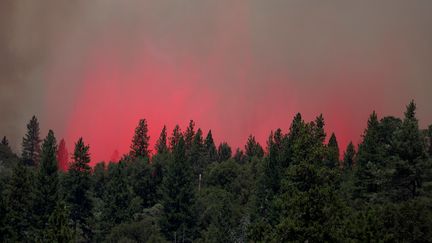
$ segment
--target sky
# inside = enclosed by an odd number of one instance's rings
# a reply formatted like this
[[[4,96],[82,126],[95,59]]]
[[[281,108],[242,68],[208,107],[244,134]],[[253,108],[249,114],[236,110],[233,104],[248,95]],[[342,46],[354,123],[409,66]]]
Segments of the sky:
[[[116,150],[123,154],[128,151],[133,133],[139,119],[148,119],[151,141],[155,142],[164,124],[170,132],[177,123],[184,129],[192,118],[205,133],[211,129],[217,143],[226,141],[234,147],[243,147],[249,134],[254,134],[263,146],[270,131],[279,128],[286,132],[295,114],[299,111],[308,122],[321,113],[325,116],[327,133],[335,132],[342,150],[349,141],[359,142],[369,114],[375,109],[380,117],[388,115],[402,116],[406,105],[412,99],[416,100],[421,127],[432,124],[432,1],[417,0],[349,1],[249,0],[220,0],[216,1],[188,0],[145,1],[131,0],[23,1],[5,0],[0,2],[0,134],[8,137],[15,150],[19,151],[26,124],[33,114],[39,118],[42,138],[52,128],[58,139],[65,138],[69,151],[73,151],[73,144],[81,135],[89,145],[93,161],[109,160]]]

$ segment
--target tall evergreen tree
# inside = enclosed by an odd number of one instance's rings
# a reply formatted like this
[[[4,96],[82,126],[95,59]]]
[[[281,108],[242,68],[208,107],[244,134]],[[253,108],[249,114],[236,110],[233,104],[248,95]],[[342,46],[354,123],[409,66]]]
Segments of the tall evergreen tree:
[[[167,171],[163,183],[163,199],[164,213],[162,219],[162,228],[167,238],[172,241],[176,240],[190,242],[193,238],[194,218],[192,210],[192,205],[194,205],[194,190],[192,180],[192,169],[187,161],[185,143],[182,137],[174,148],[174,161],[168,165]]]
[[[338,144],[337,139],[334,133],[332,133],[332,134],[327,145],[327,154],[326,165],[330,168],[334,168],[338,166],[339,166],[339,159],[340,155],[339,152],[339,148]]]
[[[130,154],[132,158],[140,158],[149,159],[150,155],[149,144],[149,140],[147,122],[145,119],[141,119],[138,125],[135,130],[135,133],[133,137],[132,142]]]
[[[204,143],[202,135],[202,130],[198,129],[194,137],[189,155],[190,164],[194,167],[193,168],[194,172],[196,175],[201,174],[206,167],[208,163],[209,162],[204,159],[206,159],[205,154],[205,150]]]
[[[0,144],[0,167],[10,168],[12,169],[18,161],[19,160],[18,156],[14,153],[9,145],[8,141],[6,137],[4,137],[2,142]],[[0,171],[0,176],[1,176],[2,170],[1,168]],[[1,181],[1,177],[0,178]],[[0,240],[1,242],[1,238]]]
[[[68,170],[69,158],[69,154],[67,149],[65,140],[63,139],[61,139],[58,147],[57,156],[58,166],[59,170],[63,171],[67,171]]]
[[[392,183],[396,188],[396,196],[400,199],[406,199],[415,197],[419,195],[422,185],[424,172],[426,168],[427,157],[425,149],[423,137],[421,135],[419,129],[418,121],[416,117],[416,104],[412,100],[407,107],[401,129],[397,133],[395,137],[395,147],[400,160],[396,165],[396,170],[394,174]]]
[[[304,122],[301,114],[299,113],[297,113],[294,118],[292,122],[290,127],[289,136],[291,140],[295,140],[297,137],[301,132],[305,124],[305,122]]]
[[[91,187],[91,180],[90,176],[91,172],[91,168],[89,164],[91,160],[89,150],[89,146],[84,144],[83,138],[80,138],[75,145],[75,148],[71,164],[64,182],[65,183],[66,201],[70,209],[70,217],[74,224],[74,238],[79,241],[83,240],[87,241],[91,240],[92,232],[89,224],[90,218],[91,220],[92,201],[89,194]]]
[[[352,170],[353,167],[355,163],[354,161],[356,153],[355,148],[352,142],[350,142],[347,146],[346,151],[345,149],[343,164],[345,170]]]
[[[36,165],[39,163],[41,150],[40,146],[41,140],[39,136],[40,133],[39,128],[39,123],[36,117],[34,115],[27,126],[27,132],[24,138],[23,137],[22,148],[22,158],[25,163],[29,165]]]
[[[297,164],[303,161],[306,161],[310,163],[322,163],[325,153],[324,145],[321,139],[325,138],[325,134],[323,129],[324,123],[323,118],[318,117],[317,121],[319,124],[319,128],[315,122],[305,123],[300,113],[298,113],[294,118],[291,124],[289,132],[285,137],[283,141],[282,161],[283,161],[285,167],[292,164]]]
[[[260,144],[257,142],[256,141],[254,136],[250,135],[249,136],[247,142],[245,146],[245,152],[246,154],[249,158],[250,159],[253,157],[262,158],[264,155],[264,151]]]
[[[267,148],[268,154],[266,162],[266,165],[264,169],[264,174],[265,180],[270,180],[262,184],[266,184],[266,188],[270,189],[272,192],[272,194],[278,192],[280,184],[280,175],[282,168],[279,160],[280,156],[279,157],[280,149],[280,145],[278,140],[280,136],[279,129],[275,133],[271,132],[268,139],[267,144]]]
[[[359,166],[366,166],[367,162],[382,164],[384,161],[383,156],[384,158],[384,150],[381,142],[379,130],[379,124],[378,117],[375,111],[370,115],[367,125],[367,127],[363,135],[363,142],[359,145],[358,158]]]
[[[156,143],[155,148],[157,154],[163,154],[168,152],[167,141],[167,130],[165,124],[162,130],[159,138]]]
[[[9,145],[9,141],[7,140],[6,136],[4,136],[0,144],[0,159],[7,159],[5,158],[9,156],[7,155],[5,154],[12,154],[12,151]]]
[[[378,129],[380,140],[384,147],[385,151],[385,156],[390,156],[395,154],[393,143],[397,132],[401,128],[402,124],[402,120],[401,119],[390,116],[385,116],[387,117],[384,117],[380,120],[379,129]]]
[[[4,136],[1,142],[1,145],[8,146],[9,146],[9,142],[7,138],[5,137],[7,136]]]
[[[285,136],[280,128],[278,128],[274,133],[273,137],[274,145],[277,151],[280,153],[283,145],[283,141]]]
[[[218,148],[218,161],[220,162],[225,161],[231,158],[232,154],[232,152],[231,147],[225,142],[221,142]]]
[[[233,157],[236,162],[242,164],[246,162],[246,159],[243,150],[242,150],[239,148],[237,148],[235,153]]]
[[[58,191],[59,183],[57,161],[56,157],[57,149],[56,139],[52,130],[50,130],[42,145],[42,152],[40,165],[38,169],[36,180],[35,195],[34,212],[37,222],[36,226],[40,232],[40,237],[43,238],[43,231],[47,226],[49,217],[53,212],[56,206],[58,199]]]
[[[325,130],[324,129],[325,123],[324,118],[322,114],[321,114],[315,119],[314,134],[317,141],[318,142],[322,144],[324,143],[326,136]]]
[[[195,122],[192,120],[190,120],[189,124],[184,134],[185,145],[186,147],[186,152],[188,153],[192,146],[193,141],[195,134]]]
[[[13,169],[12,175],[6,189],[5,197],[6,199],[6,235],[2,237],[6,238],[6,242],[30,242],[35,239],[33,223],[34,221],[32,204],[34,197],[34,192],[33,188],[34,184],[34,177],[31,170],[21,162],[17,162]]]
[[[217,151],[216,146],[214,142],[211,130],[209,130],[204,143],[205,144],[205,148],[208,161],[210,162],[217,161]]]
[[[169,140],[169,148],[172,152],[178,143],[181,137],[183,137],[180,126],[178,125],[176,125]]]
[[[383,191],[386,178],[385,178],[383,169],[386,164],[385,153],[385,148],[382,143],[379,134],[379,123],[377,114],[374,111],[370,116],[367,125],[367,127],[363,135],[363,140],[359,147],[357,157],[358,167],[356,171],[355,188],[355,197],[369,198],[372,199],[378,198],[374,195]]]
[[[270,224],[276,219],[277,215],[273,207],[273,197],[279,192],[281,175],[283,175],[281,163],[279,160],[280,156],[279,155],[281,151],[280,144],[279,138],[280,140],[281,132],[279,128],[275,133],[271,132],[267,141],[267,146],[268,156],[264,160],[262,171],[257,181],[256,190],[256,209],[257,217],[264,220],[266,224]]]

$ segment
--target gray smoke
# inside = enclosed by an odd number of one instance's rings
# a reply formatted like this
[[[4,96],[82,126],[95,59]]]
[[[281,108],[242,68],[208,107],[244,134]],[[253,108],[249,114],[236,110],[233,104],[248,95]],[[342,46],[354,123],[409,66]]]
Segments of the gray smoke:
[[[48,128],[54,128],[62,136],[83,74],[88,52],[96,46],[103,46],[114,52],[122,65],[132,66],[137,48],[145,45],[153,57],[175,63],[187,54],[200,62],[199,68],[207,77],[196,86],[213,90],[218,104],[212,112],[221,119],[215,122],[227,124],[223,129],[230,132],[241,131],[241,140],[259,126],[268,130],[278,126],[285,127],[295,112],[302,111],[308,119],[323,111],[333,123],[329,128],[336,130],[336,119],[347,127],[339,131],[347,134],[345,140],[354,134],[360,134],[370,111],[375,109],[384,114],[401,115],[404,105],[414,98],[419,105],[419,115],[423,126],[432,122],[432,1],[413,0],[361,1],[287,1],[283,0],[221,1],[186,0],[180,1],[126,1],[106,0],[84,1],[60,1],[56,0],[30,1],[2,0],[0,4],[0,135],[8,136],[15,148],[19,147],[27,122],[34,113],[41,119],[43,135]],[[55,86],[46,79],[55,79]]]

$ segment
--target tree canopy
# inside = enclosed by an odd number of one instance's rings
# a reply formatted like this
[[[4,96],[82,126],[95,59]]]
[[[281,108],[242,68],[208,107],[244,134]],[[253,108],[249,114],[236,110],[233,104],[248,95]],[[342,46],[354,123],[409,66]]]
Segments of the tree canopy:
[[[183,131],[177,124],[169,137],[165,125],[154,145],[155,154],[151,154],[147,120],[141,119],[136,128],[129,151],[118,160],[97,163],[92,168],[90,146],[80,137],[76,143],[70,160],[63,138],[58,145],[53,130],[49,131],[43,142],[39,138],[39,122],[34,116],[27,126],[21,157],[14,153],[5,136],[0,144],[0,242],[268,242],[432,242],[432,125],[422,130],[416,112],[417,106],[413,100],[407,106],[403,117],[381,116],[374,111],[370,115],[359,143],[343,143],[334,132],[326,130],[326,122],[322,114],[307,122],[300,113],[296,114],[287,130],[277,129],[270,131],[264,148],[254,135],[247,136],[244,147],[233,150],[227,142],[216,142],[211,129],[205,135],[192,119]]]

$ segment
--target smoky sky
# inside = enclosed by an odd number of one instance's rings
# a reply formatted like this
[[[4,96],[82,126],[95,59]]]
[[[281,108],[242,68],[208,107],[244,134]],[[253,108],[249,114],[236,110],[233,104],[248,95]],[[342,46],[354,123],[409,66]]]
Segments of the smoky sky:
[[[44,137],[48,129],[54,129],[58,138],[65,138],[70,151],[74,141],[81,135],[90,144],[94,160],[109,159],[114,150],[126,153],[135,126],[140,118],[146,118],[149,123],[151,140],[155,141],[165,123],[170,131],[177,123],[184,128],[191,118],[206,132],[211,128],[218,143],[225,140],[235,147],[242,147],[249,134],[255,134],[263,146],[270,131],[280,127],[286,132],[295,113],[301,112],[306,120],[311,120],[322,112],[326,120],[327,133],[335,132],[342,147],[349,141],[359,142],[369,114],[375,109],[381,117],[387,115],[402,116],[406,104],[413,98],[416,102],[422,127],[432,123],[432,1],[299,1],[273,0],[203,1],[199,0],[135,1],[98,0],[92,1],[20,1],[4,0],[0,5],[0,135],[7,135],[17,151],[25,131],[25,125],[32,115],[38,115]]]

